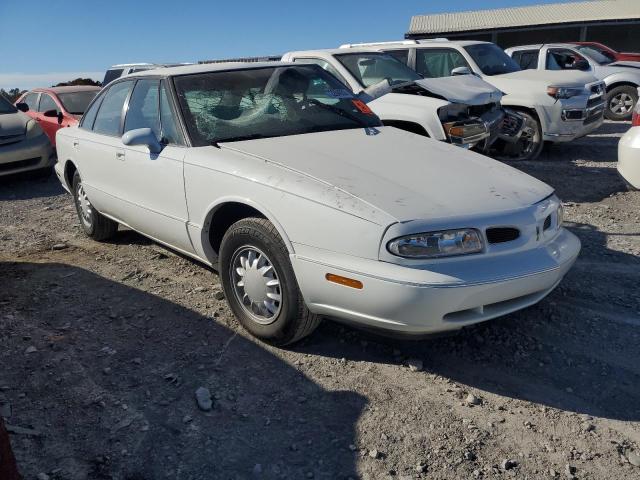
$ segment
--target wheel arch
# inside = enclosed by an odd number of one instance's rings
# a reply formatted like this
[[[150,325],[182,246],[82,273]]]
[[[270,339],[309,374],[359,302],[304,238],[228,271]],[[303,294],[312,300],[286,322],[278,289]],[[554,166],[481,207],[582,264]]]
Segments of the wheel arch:
[[[201,234],[201,241],[203,250],[208,260],[213,264],[217,263],[218,255],[221,242],[224,235],[231,225],[244,218],[253,217],[260,217],[269,220],[275,227],[282,239],[289,253],[295,253],[291,242],[283,227],[270,210],[254,201],[250,199],[238,197],[225,197],[218,200],[209,206],[203,224]]]
[[[606,88],[606,92],[608,93],[612,90],[619,87],[624,86],[628,86],[636,89],[640,86],[638,84],[628,80],[617,80],[612,83],[607,85]]]
[[[430,134],[424,126],[418,122],[409,120],[387,119],[382,122],[386,126],[394,127],[399,129],[427,137],[431,138]]]
[[[79,170],[72,160],[66,160],[64,164],[64,171],[63,169],[64,180],[67,186],[69,191],[72,192],[73,188],[73,179],[75,172]]]

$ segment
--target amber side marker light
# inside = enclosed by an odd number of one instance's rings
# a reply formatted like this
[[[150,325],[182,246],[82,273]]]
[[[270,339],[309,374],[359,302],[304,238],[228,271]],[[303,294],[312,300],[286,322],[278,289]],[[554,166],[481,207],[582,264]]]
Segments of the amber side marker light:
[[[363,283],[357,280],[329,273],[325,275],[326,280],[330,282],[357,289],[363,289]]]

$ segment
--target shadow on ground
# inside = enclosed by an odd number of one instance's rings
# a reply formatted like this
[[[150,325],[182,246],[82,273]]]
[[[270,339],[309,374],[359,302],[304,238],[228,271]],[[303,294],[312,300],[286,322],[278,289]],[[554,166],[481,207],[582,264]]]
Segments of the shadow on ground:
[[[18,174],[4,177],[0,175],[0,201],[26,200],[31,199],[51,197],[63,194],[65,192],[55,174],[45,178],[36,178],[27,174]]]
[[[40,472],[61,469],[60,478],[131,479],[187,478],[192,479],[254,479],[254,470],[261,470],[261,478],[357,478],[355,458],[348,445],[356,443],[353,430],[366,401],[356,394],[326,391],[275,355],[204,316],[156,296],[111,281],[83,269],[61,264],[0,263],[4,286],[0,292],[0,393],[12,406],[11,424],[36,429],[40,436],[14,435],[12,440],[19,465],[28,479]],[[207,386],[215,397],[213,411],[206,413],[198,410],[193,393],[201,386]],[[36,353],[24,353],[30,345],[38,348]]]
[[[466,329],[456,336],[417,341],[387,339],[327,322],[304,349],[306,353],[381,363],[403,363],[408,358],[421,358],[427,370],[473,388],[562,410],[613,419],[629,421],[640,421],[640,320],[640,297],[637,288],[640,271],[640,258],[606,249],[607,236],[588,225],[575,225],[572,229],[587,246],[578,262],[558,289],[538,305],[502,318]],[[603,283],[616,285],[615,293],[602,288]],[[342,345],[335,340],[339,336],[350,340]],[[392,354],[393,350],[402,352],[399,357]],[[368,347],[362,348],[363,337]]]

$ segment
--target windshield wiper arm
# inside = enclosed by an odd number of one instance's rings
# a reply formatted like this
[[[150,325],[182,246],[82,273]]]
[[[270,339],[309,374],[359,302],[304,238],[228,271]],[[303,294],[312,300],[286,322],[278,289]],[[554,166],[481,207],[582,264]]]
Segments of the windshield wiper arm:
[[[320,106],[322,108],[326,109],[351,120],[365,128],[371,127],[363,120],[352,114],[347,111],[329,104],[325,104],[315,99],[308,99],[308,102],[314,105]]]

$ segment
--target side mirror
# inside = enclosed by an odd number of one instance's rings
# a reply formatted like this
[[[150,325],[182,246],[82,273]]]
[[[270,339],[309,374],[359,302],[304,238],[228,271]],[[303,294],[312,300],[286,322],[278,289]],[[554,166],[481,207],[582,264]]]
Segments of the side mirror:
[[[472,71],[467,67],[462,66],[464,67],[459,67],[452,69],[451,74],[451,76],[466,75],[471,75]]]
[[[50,109],[52,110],[48,110],[43,113],[43,116],[51,118],[57,118],[57,122],[58,124],[62,124],[63,118],[64,118],[62,112],[60,112],[54,109]]]
[[[141,145],[147,146],[150,152],[156,154],[161,152],[163,148],[162,144],[160,143],[155,134],[150,128],[141,128],[128,131],[122,137],[123,144],[128,146]]]
[[[590,66],[588,61],[583,59],[579,60],[577,60],[574,64],[574,68],[578,70],[585,71],[586,71],[590,70]]]
[[[29,111],[29,107],[26,103],[22,102],[16,104],[16,108],[20,111],[23,112],[25,112]]]

